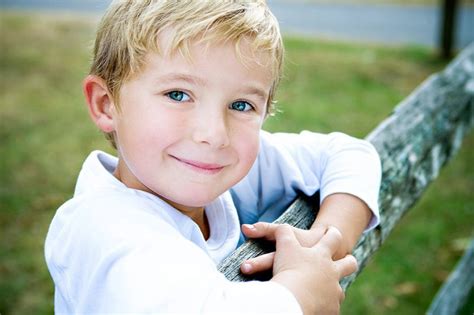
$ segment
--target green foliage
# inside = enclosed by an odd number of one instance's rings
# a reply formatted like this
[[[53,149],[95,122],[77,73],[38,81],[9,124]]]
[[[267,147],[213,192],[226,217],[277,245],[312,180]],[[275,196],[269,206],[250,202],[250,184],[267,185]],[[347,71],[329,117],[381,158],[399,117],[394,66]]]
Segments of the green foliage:
[[[0,66],[2,73],[0,77],[1,98],[0,109],[0,182],[0,313],[51,314],[53,305],[53,286],[43,259],[44,238],[56,208],[71,196],[77,174],[84,158],[93,149],[110,150],[109,145],[89,120],[81,90],[81,82],[88,69],[95,24],[90,17],[2,12],[0,16]],[[297,131],[304,129],[326,132],[337,130],[363,137],[391,112],[392,108],[425,78],[444,66],[427,49],[417,47],[399,48],[293,38],[286,38],[287,56],[286,74],[278,94],[280,113],[268,119],[266,128],[273,131]],[[472,235],[473,209],[473,154],[467,151],[474,146],[471,135],[465,142],[463,151],[444,171],[419,204],[404,220],[349,291],[342,312],[346,314],[416,314],[423,313],[437,289],[461,253],[462,241]]]

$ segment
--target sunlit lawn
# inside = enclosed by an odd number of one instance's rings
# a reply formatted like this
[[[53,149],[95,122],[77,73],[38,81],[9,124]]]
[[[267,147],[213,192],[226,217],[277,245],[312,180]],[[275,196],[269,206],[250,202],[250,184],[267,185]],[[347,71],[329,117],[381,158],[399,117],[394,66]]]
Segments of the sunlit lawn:
[[[89,121],[82,97],[81,80],[87,74],[94,26],[95,18],[2,12],[0,16],[0,86],[1,90],[0,123],[0,314],[50,314],[53,306],[53,286],[44,262],[43,245],[49,223],[57,207],[71,196],[76,176],[87,153],[96,148],[111,151],[102,136]],[[287,73],[278,96],[281,113],[269,120],[265,128],[271,130],[297,131],[304,129],[326,132],[337,130],[363,137],[388,115],[394,106],[425,78],[444,66],[428,50],[421,48],[391,48],[292,38],[287,38]],[[419,314],[424,312],[436,291],[459,257],[465,240],[473,234],[474,211],[473,156],[474,136],[466,138],[463,150],[444,171],[419,204],[403,221],[349,291],[342,312],[346,314]]]

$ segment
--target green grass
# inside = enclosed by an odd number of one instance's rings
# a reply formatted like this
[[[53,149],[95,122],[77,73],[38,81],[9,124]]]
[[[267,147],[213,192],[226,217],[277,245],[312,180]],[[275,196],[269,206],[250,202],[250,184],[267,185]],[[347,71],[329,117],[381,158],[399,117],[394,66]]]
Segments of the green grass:
[[[44,262],[43,253],[44,238],[56,208],[72,194],[76,177],[85,156],[93,149],[112,150],[89,120],[81,92],[81,82],[88,70],[94,25],[89,18],[81,17],[2,12],[0,16],[0,86],[1,90],[0,117],[0,277],[0,314],[51,314],[53,307],[53,286]],[[337,130],[363,137],[391,112],[392,108],[426,77],[444,66],[427,49],[415,47],[383,47],[293,38],[286,38],[288,56],[286,77],[278,94],[280,113],[267,122],[266,128],[270,130],[298,131],[304,129],[326,132]],[[474,139],[472,135],[466,139],[461,152],[442,172],[438,181],[431,186],[418,205],[409,213],[348,292],[342,314],[419,314],[424,312],[438,288],[461,254],[462,242],[473,235],[474,208],[473,197],[473,155]]]

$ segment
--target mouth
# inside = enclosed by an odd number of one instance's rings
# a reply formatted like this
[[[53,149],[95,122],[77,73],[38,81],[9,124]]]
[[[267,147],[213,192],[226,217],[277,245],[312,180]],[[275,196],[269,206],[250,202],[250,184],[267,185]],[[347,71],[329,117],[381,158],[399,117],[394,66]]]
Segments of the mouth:
[[[200,173],[209,174],[216,174],[220,172],[225,166],[218,164],[205,163],[203,162],[185,159],[170,155],[171,157],[179,162],[185,166],[191,169]]]

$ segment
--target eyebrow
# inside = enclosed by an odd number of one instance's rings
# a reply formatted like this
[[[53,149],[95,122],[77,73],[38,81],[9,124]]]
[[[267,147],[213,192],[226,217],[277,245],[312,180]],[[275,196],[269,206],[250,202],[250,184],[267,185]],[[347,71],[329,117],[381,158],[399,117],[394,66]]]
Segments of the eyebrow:
[[[248,85],[241,89],[241,92],[246,94],[249,95],[254,95],[260,98],[265,101],[266,101],[268,97],[268,93],[264,90],[255,86],[251,85]]]
[[[193,85],[199,85],[203,86],[207,84],[206,83],[205,80],[199,77],[191,75],[185,74],[174,73],[166,75],[165,75],[154,80],[158,83],[163,82],[163,83],[167,83],[179,81],[183,81]]]

